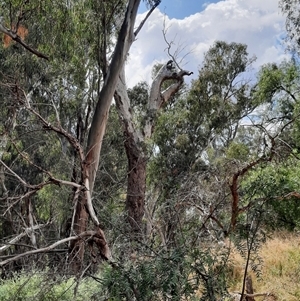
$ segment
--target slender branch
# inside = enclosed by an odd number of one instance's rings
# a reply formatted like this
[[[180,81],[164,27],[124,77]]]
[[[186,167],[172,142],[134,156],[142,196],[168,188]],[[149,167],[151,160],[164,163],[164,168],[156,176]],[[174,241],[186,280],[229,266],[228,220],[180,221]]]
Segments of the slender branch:
[[[271,140],[271,148],[268,156],[262,156],[246,165],[245,167],[239,170],[235,173],[233,175],[231,184],[229,185],[232,197],[232,208],[231,224],[230,226],[232,231],[235,228],[238,216],[241,211],[239,207],[239,201],[238,186],[240,177],[241,177],[249,171],[254,167],[263,162],[271,162],[274,156],[275,150],[275,139],[269,135],[269,136]]]
[[[65,137],[78,153],[80,158],[81,163],[82,165],[85,158],[85,157],[83,149],[79,142],[75,137],[60,126],[57,127],[48,122],[40,114],[30,107],[25,91],[21,90],[25,96],[26,102],[24,102],[25,105],[27,110],[29,111],[39,119],[43,125],[45,129],[54,131],[55,132]]]
[[[42,172],[48,175],[50,181],[57,185],[61,185],[60,184],[69,186],[77,188],[85,188],[82,185],[74,182],[58,179],[53,176],[50,172],[44,169],[32,161],[20,151],[19,150],[17,146],[13,141],[12,143],[18,152],[20,156],[30,164],[41,171]]]
[[[4,216],[9,212],[11,208],[18,204],[18,203],[24,199],[26,199],[30,197],[36,193],[38,191],[36,190],[33,190],[29,191],[23,195],[14,197],[9,197],[1,198],[0,200],[14,201],[13,203],[8,206],[8,207],[2,215],[3,216]]]
[[[7,35],[13,40],[20,44],[26,49],[30,52],[41,58],[48,60],[50,59],[44,54],[33,48],[24,42],[18,34],[10,30],[3,25],[0,19],[0,32]]]
[[[134,32],[134,36],[136,37],[144,25],[145,23],[152,13],[161,2],[162,1],[157,1],[151,8],[144,19],[142,21],[138,27]]]
[[[4,251],[13,245],[23,237],[28,235],[28,233],[30,233],[35,230],[42,229],[40,228],[44,227],[48,225],[48,223],[46,224],[41,224],[35,225],[31,227],[27,228],[25,228],[24,232],[18,235],[11,240],[3,246],[0,247],[0,252],[2,252]]]
[[[274,296],[274,294],[270,293],[258,293],[250,294],[244,293],[243,296],[246,297],[252,297],[250,298],[259,297],[263,297]],[[237,295],[243,295],[239,292],[234,292],[230,294],[234,295],[232,294]]]
[[[1,267],[9,263],[17,260],[23,257],[40,253],[44,253],[54,249],[55,248],[60,245],[68,242],[71,241],[79,239],[84,239],[89,237],[91,238],[98,235],[99,232],[89,230],[81,233],[77,236],[74,236],[62,239],[62,240],[57,241],[51,245],[48,246],[43,248],[38,249],[25,252],[21,254],[19,254],[13,257],[6,260],[0,262],[0,267]]]
[[[11,169],[0,159],[0,163],[2,164],[4,168],[8,170],[12,175],[18,179],[20,183],[24,185],[24,186],[29,188],[36,189],[37,187],[37,185],[30,185]]]
[[[49,172],[45,171],[49,176],[49,181],[34,185],[29,184],[24,180],[10,168],[0,159],[0,164],[2,164],[4,168],[8,170],[12,175],[18,179],[20,183],[24,185],[24,186],[34,190],[38,190],[42,188],[42,187],[46,185],[53,184],[53,183],[58,185],[60,184],[67,185],[73,187],[80,188],[80,187],[84,188],[85,187],[81,185],[74,182],[63,180],[57,179],[52,176]]]

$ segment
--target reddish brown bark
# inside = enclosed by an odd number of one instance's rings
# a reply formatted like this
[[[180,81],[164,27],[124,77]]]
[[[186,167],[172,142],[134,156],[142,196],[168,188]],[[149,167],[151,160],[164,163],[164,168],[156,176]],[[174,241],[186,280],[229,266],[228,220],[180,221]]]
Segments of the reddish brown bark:
[[[74,220],[73,231],[75,233],[71,233],[71,237],[73,234],[78,235],[85,231],[86,231],[87,227],[88,219],[88,213],[86,209],[86,199],[81,196],[80,196],[77,203]],[[73,273],[76,273],[80,271],[82,267],[85,249],[85,245],[80,238],[77,240],[71,241],[70,245],[70,249],[69,260],[70,266]]]
[[[127,133],[127,138],[125,142],[125,147],[127,155],[128,161],[128,172],[127,187],[126,208],[128,215],[128,221],[131,226],[131,229],[136,233],[143,233],[142,225],[142,221],[144,214],[144,205],[146,186],[146,158],[142,154],[138,148],[132,137]]]
[[[152,83],[149,96],[147,108],[150,113],[145,117],[145,124],[143,129],[139,129],[134,123],[131,111],[131,106],[125,83],[125,75],[124,68],[120,74],[120,79],[116,87],[115,98],[118,111],[123,126],[125,138],[125,146],[128,162],[128,178],[127,187],[126,208],[131,229],[134,233],[143,233],[143,228],[142,221],[145,211],[144,207],[146,186],[146,174],[147,152],[143,147],[147,140],[151,138],[155,125],[156,120],[155,115],[161,108],[179,90],[183,83],[183,76],[193,74],[185,70],[181,70],[177,73],[170,69],[166,63],[159,71]],[[162,92],[162,85],[167,79],[172,79],[176,81]]]

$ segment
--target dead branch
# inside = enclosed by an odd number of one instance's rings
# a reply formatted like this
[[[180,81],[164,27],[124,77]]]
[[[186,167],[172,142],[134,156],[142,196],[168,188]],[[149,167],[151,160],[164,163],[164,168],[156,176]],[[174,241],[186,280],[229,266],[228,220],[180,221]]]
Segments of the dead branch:
[[[0,165],[1,163],[3,167],[10,172],[13,176],[17,178],[20,183],[24,186],[28,188],[35,189],[39,186],[35,185],[31,185],[29,184],[18,175],[11,169],[0,159]]]
[[[53,176],[50,172],[44,169],[38,165],[36,164],[21,152],[18,148],[16,144],[12,141],[11,143],[12,143],[18,152],[21,157],[30,164],[41,171],[42,172],[48,175],[49,179],[49,181],[57,185],[61,185],[59,184],[70,186],[76,188],[80,188],[84,189],[84,186],[81,185],[74,182],[58,179]]]
[[[268,293],[259,293],[249,294],[245,293],[244,292],[243,297],[248,297],[252,298],[259,297],[267,297],[271,296],[274,297],[276,296],[272,293],[266,292]],[[243,295],[239,292],[234,292],[229,294],[234,298],[238,297],[239,299],[237,300],[240,300],[240,297]]]
[[[45,171],[49,176],[49,180],[45,182],[44,182],[34,185],[29,184],[18,175],[10,168],[0,159],[0,164],[2,164],[5,169],[9,171],[13,176],[17,178],[22,185],[26,187],[36,191],[44,187],[45,186],[53,183],[57,185],[62,184],[78,188],[82,187],[84,190],[84,186],[81,185],[74,182],[63,180],[57,179],[53,177],[50,173]]]
[[[167,88],[167,89],[162,92],[163,103],[165,103],[177,92],[178,92],[184,81],[183,78],[185,76],[189,76],[193,74],[193,72],[190,72],[185,70],[181,70],[178,74],[176,73],[175,72],[172,76],[172,79],[176,79],[178,81]]]
[[[9,263],[17,260],[23,257],[36,254],[48,252],[54,249],[58,246],[67,242],[76,240],[81,239],[87,239],[96,240],[96,243],[98,247],[103,247],[103,244],[106,244],[105,238],[103,238],[102,234],[104,233],[100,230],[101,231],[94,231],[91,230],[80,233],[78,236],[73,236],[57,241],[51,245],[47,246],[48,247],[41,248],[34,250],[28,251],[21,254],[19,254],[13,257],[0,262],[0,267],[1,267]],[[104,258],[108,259],[107,254],[101,254],[103,258]]]
[[[174,41],[172,41],[170,42],[167,38],[167,33],[169,28],[166,27],[166,21],[164,17],[163,29],[162,31],[164,40],[167,45],[165,51],[167,51],[168,56],[172,59],[176,66],[179,70],[182,70],[179,65],[182,65],[183,60],[193,51],[188,52],[182,56],[178,63],[178,61],[177,59],[181,52],[185,51],[186,47],[187,46],[183,46],[183,44],[179,44],[177,48],[174,52],[174,53],[171,52],[172,46],[175,44]],[[176,34],[174,38],[173,40],[177,39],[176,38]]]
[[[35,225],[31,227],[25,228],[23,233],[20,234],[15,237],[6,244],[5,245],[0,247],[0,252],[2,252],[4,251],[13,245],[23,237],[26,236],[33,231],[36,230],[40,229],[48,225],[48,223],[46,224],[41,224]]]

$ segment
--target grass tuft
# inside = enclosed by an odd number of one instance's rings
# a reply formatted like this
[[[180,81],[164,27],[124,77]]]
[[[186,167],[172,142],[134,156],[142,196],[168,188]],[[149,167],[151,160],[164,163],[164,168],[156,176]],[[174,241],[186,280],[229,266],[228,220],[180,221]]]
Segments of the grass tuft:
[[[281,301],[300,301],[300,237],[299,233],[276,232],[271,239],[268,239],[261,249],[259,254],[263,260],[262,275],[258,280],[253,272],[251,274],[255,293],[272,293]],[[230,278],[232,279],[229,291],[241,291],[242,285],[243,271],[245,263],[237,251],[233,250],[231,256],[232,266]],[[255,300],[267,300],[263,297],[256,297]]]

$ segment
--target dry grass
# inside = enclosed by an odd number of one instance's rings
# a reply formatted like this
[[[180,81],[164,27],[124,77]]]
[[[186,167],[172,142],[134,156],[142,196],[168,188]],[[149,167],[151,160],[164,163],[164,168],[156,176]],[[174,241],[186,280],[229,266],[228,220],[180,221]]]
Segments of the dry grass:
[[[256,293],[263,293],[268,292],[272,293],[276,296],[278,301],[300,301],[300,235],[281,232],[282,233],[277,233],[262,246],[260,253],[260,255],[263,260],[262,275],[258,280],[254,274],[252,276],[254,289]],[[229,291],[241,291],[244,266],[244,261],[236,251],[233,251],[231,259],[233,263],[232,274],[232,285]],[[268,300],[261,297],[259,297],[255,300]]]

